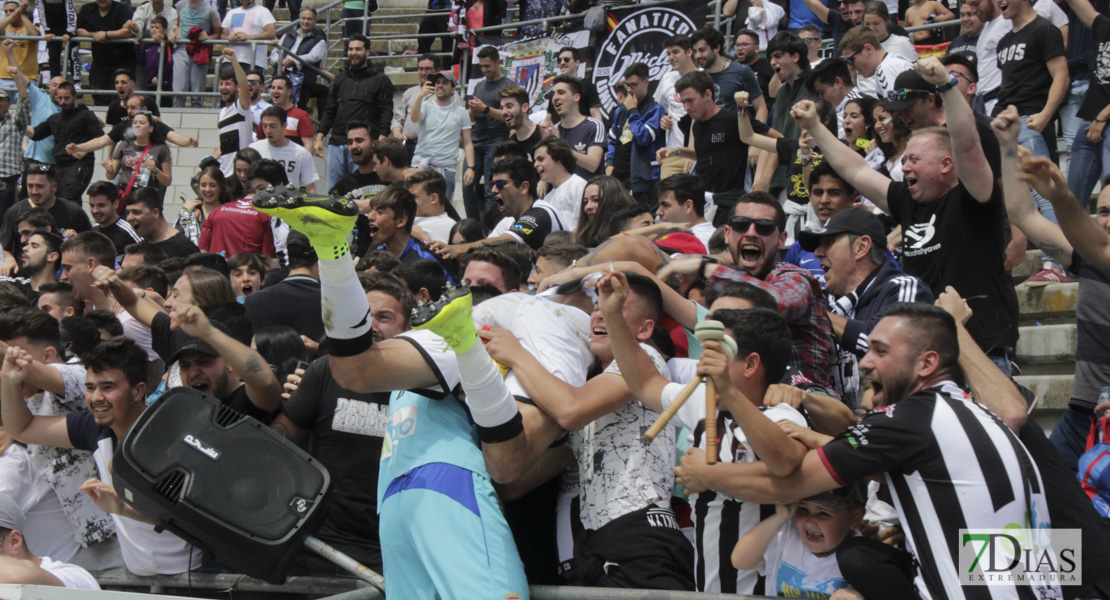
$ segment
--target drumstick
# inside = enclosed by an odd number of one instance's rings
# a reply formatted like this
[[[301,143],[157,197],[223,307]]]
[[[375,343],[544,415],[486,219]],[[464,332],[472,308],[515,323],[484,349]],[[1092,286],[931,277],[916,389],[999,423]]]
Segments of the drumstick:
[[[697,377],[686,384],[673,401],[644,434],[643,439],[649,442],[653,440],[682,406],[700,383],[706,379]],[[730,351],[729,345],[731,341],[731,356],[735,356],[735,343],[725,334],[723,325],[718,321],[711,320],[698,323],[695,328],[695,336],[699,339],[708,339],[729,340],[725,343],[726,353]],[[716,337],[718,332],[721,337]]]

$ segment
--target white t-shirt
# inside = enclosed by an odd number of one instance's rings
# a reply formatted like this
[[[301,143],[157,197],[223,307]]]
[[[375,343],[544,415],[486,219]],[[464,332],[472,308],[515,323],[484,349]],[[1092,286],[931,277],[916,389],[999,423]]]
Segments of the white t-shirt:
[[[241,7],[228,10],[222,22],[222,28],[226,35],[240,32],[250,35],[260,34],[266,26],[275,24],[275,20],[271,12],[259,3],[247,9]],[[232,44],[228,47],[234,49],[240,62],[249,63],[256,67],[264,69],[267,65],[267,44],[261,41],[255,45],[255,51],[252,58],[250,43],[242,43]]]
[[[1001,84],[1001,72],[998,66],[997,57],[997,47],[1001,37],[1012,30],[1012,23],[1000,14],[993,19],[985,23],[976,44],[977,65],[979,77],[976,95],[981,97],[998,90]],[[986,114],[990,114],[990,106]]]
[[[916,61],[918,57],[915,49],[909,38],[901,35],[891,34],[886,40],[881,43],[882,48],[887,52],[912,63]]]
[[[494,239],[508,232],[516,220],[511,217],[503,217],[493,229],[487,237],[487,239]]]
[[[457,222],[445,212],[439,215],[425,217],[417,216],[414,220],[414,225],[419,226],[429,236],[429,240],[440,241],[449,243],[449,235],[451,229]]]
[[[671,70],[660,79],[654,98],[657,103],[664,108],[666,114],[672,118],[672,126],[667,132],[666,147],[673,148],[679,148],[684,146],[684,135],[679,126],[680,119],[686,115],[686,111],[673,86],[681,76],[676,70]]]
[[[179,574],[200,566],[203,558],[202,552],[169,531],[156,532],[153,525],[118,515],[112,514],[127,570],[136,575],[143,576]],[[110,438],[99,439],[97,450],[93,454],[101,481],[112,486],[112,478],[110,464],[114,451],[114,444]]]
[[[706,248],[708,254],[709,241],[716,229],[711,222],[703,222],[689,228],[689,232],[699,239]]]
[[[634,511],[643,509],[652,503],[667,506],[674,486],[675,429],[666,427],[651,444],[644,444],[642,435],[658,418],[659,414],[630,398],[628,402],[570,435],[571,444],[577,458],[580,478],[581,518],[583,527],[597,530],[614,519]],[[640,344],[660,374],[667,378],[669,372],[662,356],[652,347]],[[614,359],[603,374],[620,375],[619,366]]]
[[[587,184],[586,180],[577,174],[573,174],[557,188],[552,189],[544,196],[543,200],[555,208],[559,213],[564,229],[572,231],[576,229],[584,190]]]
[[[58,556],[60,560],[67,561],[76,556],[80,548],[72,526],[66,517],[56,494],[34,469],[27,451],[19,444],[11,444],[0,456],[0,494],[8,497],[18,504],[24,513],[26,521],[23,530],[28,548],[32,554],[39,556],[47,555]]]
[[[285,169],[289,184],[295,187],[303,187],[316,182],[319,178],[312,156],[303,146],[287,141],[285,147],[274,147],[266,138],[253,143],[249,147],[258,151],[262,158],[274,160],[282,164]]]
[[[838,589],[849,587],[838,566],[835,552],[825,557],[818,557],[808,550],[798,532],[795,520],[792,516],[773,538],[764,553],[765,566],[761,571],[766,574],[766,593],[773,596],[784,597],[829,597]]]
[[[222,107],[219,112],[218,121],[221,154],[220,159],[221,170],[225,177],[234,177],[234,155],[239,151],[249,146],[252,140],[252,129],[253,123],[251,110],[242,106],[238,97],[230,105]]]
[[[913,69],[912,63],[892,53],[888,52],[876,69],[875,73],[869,77],[858,77],[857,82],[857,87],[861,93],[868,95],[874,98],[887,99],[887,92],[894,90],[897,76],[904,71]]]
[[[1069,25],[1069,20],[1067,16],[1057,4],[1052,0],[1037,0],[1033,7],[1036,13],[1048,20],[1055,26],[1059,28]]]
[[[79,566],[62,562],[56,561],[44,555],[41,559],[40,567],[44,570],[50,573],[60,580],[64,587],[74,589],[100,590],[101,589],[93,576],[87,571]]]
[[[471,129],[470,117],[466,109],[455,104],[440,106],[433,97],[426,97],[421,105],[422,120],[418,123],[418,140],[414,152],[416,156],[429,160],[432,166],[452,169],[457,167],[459,143],[462,131]]]

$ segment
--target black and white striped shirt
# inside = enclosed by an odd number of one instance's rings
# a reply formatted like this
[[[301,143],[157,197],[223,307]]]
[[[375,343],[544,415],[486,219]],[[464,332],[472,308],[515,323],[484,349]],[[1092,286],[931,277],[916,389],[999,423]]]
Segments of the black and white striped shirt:
[[[842,432],[834,441],[817,450],[830,474],[841,486],[880,473],[884,474],[906,535],[907,545],[920,563],[917,584],[923,598],[942,599],[1013,598],[1040,598],[1031,586],[960,586],[958,571],[961,529],[1001,529],[1015,522],[1025,528],[1050,528],[1047,504],[1039,471],[1024,446],[996,416],[949,380],[867,415],[861,423]]]

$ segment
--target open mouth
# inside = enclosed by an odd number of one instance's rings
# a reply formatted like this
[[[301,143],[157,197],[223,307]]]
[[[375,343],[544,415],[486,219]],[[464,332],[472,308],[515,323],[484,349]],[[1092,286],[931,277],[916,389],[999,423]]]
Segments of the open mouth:
[[[190,387],[193,389],[207,394],[210,389],[210,385],[206,382],[199,383],[195,383]]]
[[[372,224],[368,226],[368,231],[371,238],[375,238],[379,232],[379,228]]]
[[[747,264],[753,264],[759,261],[762,256],[762,250],[759,246],[752,244],[743,244],[740,248],[740,257],[743,262]]]
[[[823,271],[827,273],[830,270],[831,264],[825,261],[821,261],[820,263],[820,267]]]
[[[241,290],[242,296],[246,297],[246,296],[250,295],[253,291],[253,284],[243,284]]]
[[[814,531],[806,530],[805,532],[806,542],[813,544],[819,544],[824,542],[825,538],[823,534],[818,531]]]
[[[111,405],[107,403],[98,403],[90,406],[90,410],[95,414],[101,414],[109,412],[111,409]]]
[[[919,182],[918,178],[911,176],[905,176],[904,182],[909,188],[913,188]]]

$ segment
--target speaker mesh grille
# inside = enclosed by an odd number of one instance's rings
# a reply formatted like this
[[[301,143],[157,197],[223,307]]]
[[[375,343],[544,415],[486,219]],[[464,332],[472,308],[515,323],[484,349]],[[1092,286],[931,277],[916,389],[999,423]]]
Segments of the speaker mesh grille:
[[[176,504],[180,498],[185,480],[185,474],[179,471],[174,471],[165,478],[160,481],[154,488],[155,493],[161,496],[167,500]]]
[[[221,405],[218,409],[215,420],[216,424],[223,427],[228,427],[244,418],[242,414],[230,408],[225,405]]]

